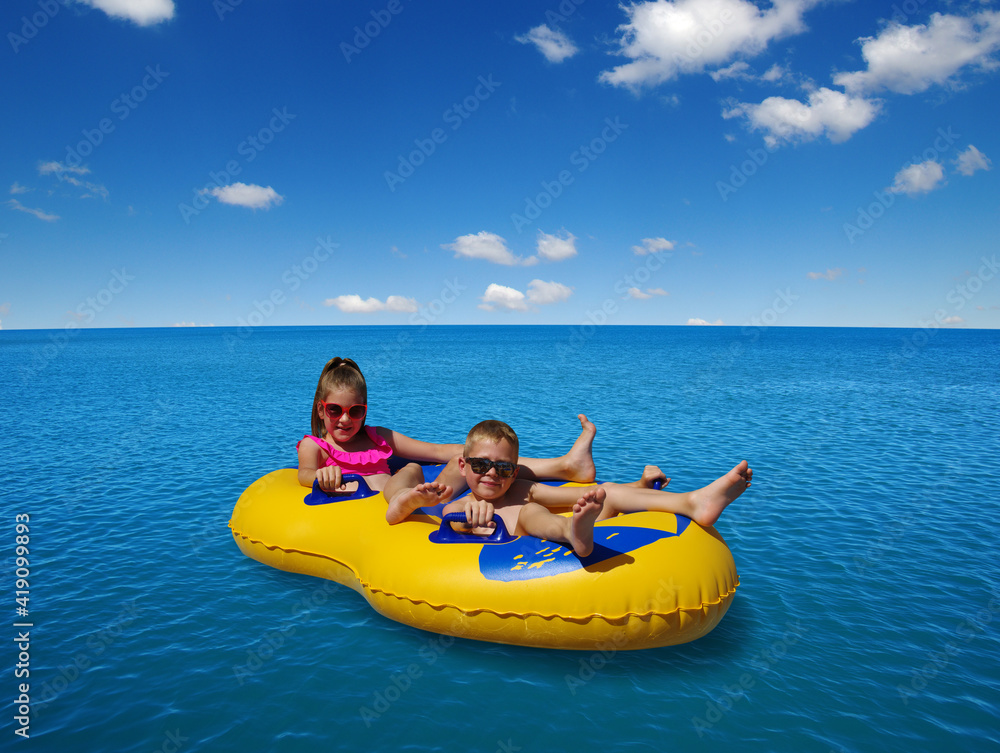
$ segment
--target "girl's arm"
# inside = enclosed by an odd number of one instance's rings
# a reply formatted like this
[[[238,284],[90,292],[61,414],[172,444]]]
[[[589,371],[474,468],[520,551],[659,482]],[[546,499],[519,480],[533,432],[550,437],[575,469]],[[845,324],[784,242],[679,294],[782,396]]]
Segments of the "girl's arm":
[[[464,450],[464,444],[439,444],[420,441],[384,427],[376,427],[377,433],[385,439],[396,455],[410,460],[426,462],[446,463]]]
[[[297,450],[298,458],[298,480],[301,485],[308,487],[312,487],[317,471],[320,466],[319,456],[321,451],[318,445],[307,437],[299,442]]]
[[[312,487],[314,480],[320,478],[320,487],[326,491],[332,491],[338,489],[343,485],[341,469],[337,466],[325,466],[321,448],[312,440],[306,436],[298,445],[298,472],[297,477],[300,484],[306,487]]]

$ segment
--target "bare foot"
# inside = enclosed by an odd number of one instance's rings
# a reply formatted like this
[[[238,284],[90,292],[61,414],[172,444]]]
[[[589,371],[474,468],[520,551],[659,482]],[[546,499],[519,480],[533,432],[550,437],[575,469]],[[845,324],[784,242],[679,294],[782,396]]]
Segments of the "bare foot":
[[[727,473],[714,481],[707,486],[692,492],[691,497],[694,505],[692,519],[701,525],[706,526],[714,525],[727,506],[741,495],[751,484],[753,473],[745,459]]]
[[[651,465],[646,465],[640,479],[625,485],[643,488],[654,488],[654,482],[661,481],[660,489],[664,488],[669,484],[670,480],[657,466]]]
[[[387,522],[391,525],[401,522],[419,507],[432,506],[450,501],[453,491],[452,487],[435,481],[419,484],[415,487],[404,489],[394,495],[388,504],[386,515]]]
[[[606,492],[599,487],[584,493],[573,506],[573,514],[570,520],[568,539],[575,553],[582,558],[591,554],[593,550],[593,535],[594,525],[603,508]]]
[[[596,477],[596,470],[592,454],[592,447],[596,432],[596,426],[583,414],[578,414],[581,425],[581,433],[567,454],[563,457],[566,473],[566,480],[583,483],[592,483]]]

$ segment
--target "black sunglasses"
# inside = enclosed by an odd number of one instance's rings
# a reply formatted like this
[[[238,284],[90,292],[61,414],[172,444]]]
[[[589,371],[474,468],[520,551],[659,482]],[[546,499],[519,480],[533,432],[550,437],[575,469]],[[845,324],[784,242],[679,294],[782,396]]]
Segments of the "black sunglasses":
[[[495,468],[499,478],[508,478],[514,475],[517,465],[507,461],[497,461],[481,458],[475,458],[467,457],[465,459],[472,469],[474,473],[482,475],[488,473],[491,468]]]

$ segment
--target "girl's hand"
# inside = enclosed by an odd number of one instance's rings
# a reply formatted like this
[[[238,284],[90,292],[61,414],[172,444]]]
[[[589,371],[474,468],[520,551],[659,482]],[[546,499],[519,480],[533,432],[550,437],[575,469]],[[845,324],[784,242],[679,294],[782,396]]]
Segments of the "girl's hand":
[[[316,476],[320,489],[326,492],[331,492],[341,490],[344,488],[342,471],[340,467],[335,466],[327,466],[317,469]]]

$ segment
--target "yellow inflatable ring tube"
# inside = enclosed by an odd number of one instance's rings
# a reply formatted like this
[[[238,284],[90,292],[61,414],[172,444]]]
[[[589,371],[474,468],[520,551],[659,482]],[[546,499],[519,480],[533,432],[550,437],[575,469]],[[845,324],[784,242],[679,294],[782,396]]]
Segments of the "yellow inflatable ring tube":
[[[381,615],[424,630],[497,643],[580,650],[637,649],[681,644],[704,636],[718,624],[730,605],[739,582],[732,555],[722,537],[711,527],[703,527],[684,517],[662,512],[641,512],[618,516],[595,525],[595,553],[581,560],[566,546],[530,537],[515,537],[495,544],[470,536],[457,543],[437,543],[451,528],[441,524],[440,507],[424,509],[399,525],[389,526],[385,520],[386,503],[380,492],[361,499],[343,499],[326,503],[323,493],[302,488],[292,467],[271,472],[253,483],[238,499],[229,524],[236,543],[245,555],[278,569],[330,579],[357,590]]]

